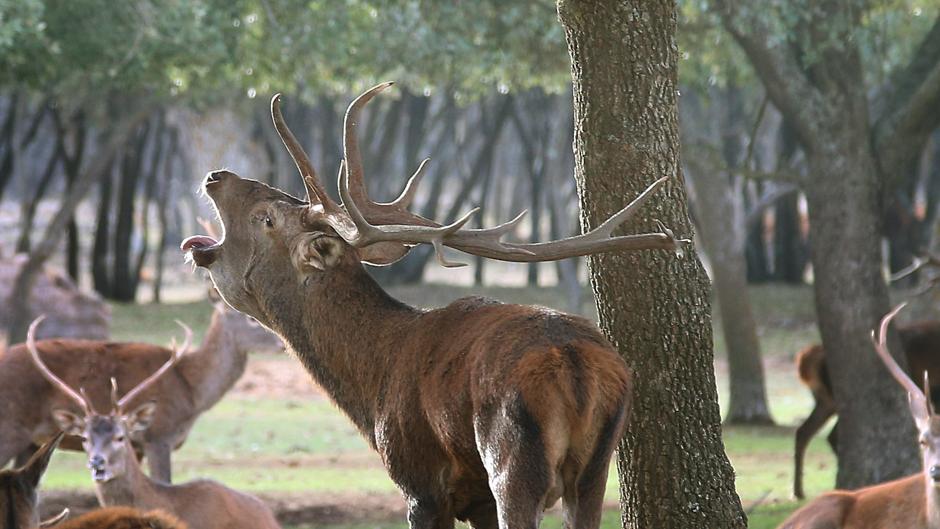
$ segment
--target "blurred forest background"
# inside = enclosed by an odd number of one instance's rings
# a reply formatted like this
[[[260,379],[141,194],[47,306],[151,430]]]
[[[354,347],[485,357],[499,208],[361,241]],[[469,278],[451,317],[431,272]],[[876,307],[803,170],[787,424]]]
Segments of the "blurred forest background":
[[[393,197],[425,156],[432,158],[414,208],[427,217],[449,222],[475,205],[482,209],[472,222],[493,226],[528,208],[529,214],[512,238],[535,241],[568,236],[581,230],[571,151],[573,127],[570,63],[554,1],[312,0],[69,0],[0,0],[0,256],[13,263],[7,293],[22,300],[46,263],[60,267],[81,288],[114,303],[189,302],[204,295],[204,285],[178,253],[182,237],[201,231],[197,218],[212,216],[197,190],[204,172],[223,166],[302,196],[301,183],[271,124],[269,102],[273,93],[284,93],[284,115],[323,175],[339,167],[343,111],[355,94],[379,81],[394,80],[398,88],[370,105],[362,131],[371,195],[381,200]],[[728,359],[730,399],[723,393],[723,411],[729,424],[767,425],[803,414],[791,400],[773,417],[767,395],[785,395],[797,385],[786,356],[784,382],[766,381],[758,341],[782,358],[817,336],[808,286],[815,279],[809,256],[810,236],[833,240],[822,224],[810,225],[807,189],[860,165],[880,195],[877,220],[886,273],[899,273],[936,247],[940,191],[940,7],[934,0],[845,1],[850,15],[826,27],[828,3],[809,0],[740,2],[731,16],[721,1],[680,0],[678,21],[682,160],[699,247],[712,276]],[[427,248],[417,248],[401,264],[373,271],[382,283],[405,292],[424,281],[468,285],[552,287],[558,307],[580,313],[591,300],[582,259],[535,265],[506,265],[475,259],[464,270],[441,270]],[[1,321],[14,342],[30,318],[28,308]],[[765,480],[741,496],[756,501]],[[902,288],[922,281],[915,272],[902,280]],[[135,321],[118,307],[117,323]],[[758,294],[753,309],[747,287]]]

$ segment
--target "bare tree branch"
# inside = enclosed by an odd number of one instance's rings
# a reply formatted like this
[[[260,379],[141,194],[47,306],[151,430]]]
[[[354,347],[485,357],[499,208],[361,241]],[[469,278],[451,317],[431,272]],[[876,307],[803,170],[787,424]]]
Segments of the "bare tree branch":
[[[713,0],[710,8],[720,16],[725,28],[732,36],[748,57],[767,90],[768,95],[776,106],[791,119],[803,145],[815,145],[821,140],[819,132],[814,124],[814,116],[818,116],[823,103],[818,93],[807,78],[803,69],[792,52],[785,47],[785,42],[774,42],[772,30],[757,16],[748,14],[760,12],[759,6],[752,6],[746,11],[737,9],[727,0]]]

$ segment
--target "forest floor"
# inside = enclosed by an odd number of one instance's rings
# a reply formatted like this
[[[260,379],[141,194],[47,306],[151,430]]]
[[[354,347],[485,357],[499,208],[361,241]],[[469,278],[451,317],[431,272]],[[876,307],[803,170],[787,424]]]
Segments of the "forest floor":
[[[188,441],[174,456],[174,480],[180,482],[198,477],[211,477],[231,487],[257,494],[271,503],[286,527],[328,526],[334,529],[374,527],[404,528],[404,504],[378,460],[352,426],[310,380],[298,362],[287,355],[252,355],[245,375],[230,394],[198,421]],[[791,498],[793,433],[796,425],[811,409],[812,399],[797,379],[792,358],[799,349],[818,339],[810,287],[759,286],[750,288],[760,334],[772,413],[778,427],[725,427],[724,436],[727,451],[736,471],[736,487],[746,508],[756,505],[751,515],[751,528],[772,528],[798,505]],[[189,323],[199,335],[206,327],[211,310],[206,302],[172,304],[113,306],[113,332],[115,339],[167,343],[179,330],[173,320],[177,318]],[[556,289],[491,288],[487,289],[427,285],[392,289],[396,297],[421,306],[437,306],[464,295],[483,293],[507,301],[564,307],[564,300]],[[64,503],[94,505],[91,483],[81,453],[58,453],[44,482],[45,508],[51,510]],[[826,444],[824,431],[810,446],[806,464],[806,491],[810,498],[832,487],[836,462]],[[727,368],[720,328],[716,323],[716,369],[722,406],[727,399]],[[611,468],[604,527],[619,527],[616,472]],[[557,511],[546,518],[545,528],[561,527]],[[586,316],[593,318],[592,309],[585,307]]]

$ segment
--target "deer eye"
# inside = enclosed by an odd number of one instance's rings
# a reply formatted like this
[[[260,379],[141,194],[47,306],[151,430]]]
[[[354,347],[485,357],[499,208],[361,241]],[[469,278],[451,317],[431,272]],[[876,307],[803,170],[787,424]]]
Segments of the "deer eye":
[[[269,228],[273,228],[274,224],[273,220],[270,215],[264,215],[263,220],[264,224]]]
[[[923,447],[927,447],[929,443],[928,439],[925,437],[921,437],[919,440],[919,444]]]
[[[125,436],[121,435],[115,437],[115,441],[121,443],[123,443],[125,439]]]

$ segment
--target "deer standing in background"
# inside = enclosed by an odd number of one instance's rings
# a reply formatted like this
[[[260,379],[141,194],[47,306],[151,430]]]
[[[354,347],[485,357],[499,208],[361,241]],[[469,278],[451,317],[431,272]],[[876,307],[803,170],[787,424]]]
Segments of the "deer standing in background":
[[[567,528],[594,529],[599,525],[609,462],[630,411],[632,376],[616,350],[589,320],[540,307],[506,304],[482,298],[464,298],[438,310],[420,310],[393,299],[366,273],[362,264],[387,265],[399,259],[417,244],[432,244],[442,265],[453,266],[441,253],[444,246],[485,257],[518,262],[548,261],[604,251],[658,248],[677,251],[682,243],[660,224],[661,233],[612,236],[613,231],[632,215],[666,179],[657,181],[637,199],[590,233],[547,243],[520,244],[500,241],[522,218],[488,229],[463,229],[469,214],[446,226],[407,211],[424,162],[395,201],[377,204],[368,198],[356,133],[361,108],[390,82],[366,91],[349,106],[344,123],[344,159],[340,175],[341,205],[331,199],[280,113],[278,95],[272,100],[272,114],[277,131],[301,172],[307,192],[306,201],[227,171],[210,172],[203,184],[223,223],[223,240],[201,235],[186,239],[181,247],[197,265],[206,268],[225,301],[276,331],[382,458],[391,477],[406,496],[411,528],[453,528],[455,518],[469,522],[475,528],[536,528],[544,509],[563,498]]]
[[[887,331],[892,320],[906,304],[900,304],[883,318],[877,332],[872,331],[872,339],[877,353],[892,375],[907,392],[912,416],[918,429],[923,467],[922,472],[893,481],[852,491],[835,491],[823,494],[794,513],[781,525],[779,529],[940,529],[940,416],[936,415],[930,397],[929,373],[924,372],[924,391],[920,389],[894,360],[887,347]]]
[[[151,476],[167,483],[171,481],[171,452],[183,444],[197,418],[217,403],[244,373],[248,352],[284,348],[279,339],[256,322],[221,303],[217,303],[200,348],[185,353],[171,372],[140,397],[140,402],[156,399],[160,403],[149,429],[132,435],[132,442],[147,458]],[[64,408],[76,413],[81,410],[35,370],[25,344],[7,350],[0,358],[0,468],[16,456],[18,464],[24,462],[35,449],[59,430],[51,414],[53,409]],[[91,403],[103,409],[110,405],[108,379],[115,378],[121,391],[137,385],[171,356],[172,350],[157,345],[62,339],[39,341],[37,346],[47,364],[69,385],[85,388]],[[67,437],[62,448],[81,451],[81,440]]]
[[[67,508],[58,516],[40,523],[38,511],[37,490],[40,480],[46,469],[52,454],[62,438],[60,433],[40,447],[22,468],[0,471],[0,521],[5,529],[30,529],[52,527],[59,529],[186,529],[185,525],[171,516],[159,511],[144,512],[122,507],[96,510],[76,518],[62,522],[70,514]]]
[[[92,402],[55,375],[43,362],[35,342],[34,333],[42,318],[38,318],[30,325],[26,345],[37,370],[55,387],[83,409],[80,415],[60,408],[53,411],[55,419],[64,432],[82,438],[99,502],[104,507],[123,506],[144,509],[160,509],[173,514],[195,529],[280,529],[273,514],[267,506],[255,497],[235,491],[211,480],[196,480],[177,485],[172,485],[149,478],[142,470],[130,441],[132,435],[145,431],[153,421],[158,404],[148,401],[132,409],[128,405],[171,371],[175,363],[180,360],[185,347],[181,347],[158,369],[119,399],[117,384],[112,381],[111,412],[106,414],[96,411]]]
[[[816,344],[808,347],[797,354],[796,363],[800,379],[811,390],[815,403],[812,412],[797,429],[795,435],[795,444],[793,493],[796,498],[803,499],[803,464],[807,446],[813,437],[837,411],[832,388],[825,360],[825,353],[821,345]],[[907,361],[907,365],[910,373],[919,378],[923,372],[928,372],[933,380],[940,380],[940,321],[924,321],[896,327]],[[837,429],[835,425],[828,438],[831,447],[837,454]],[[933,388],[934,406],[940,405],[940,388]]]

